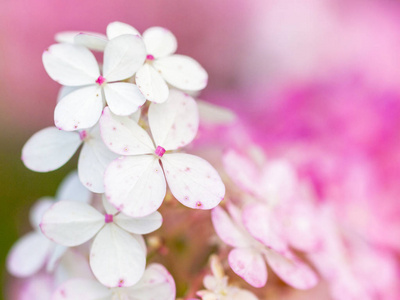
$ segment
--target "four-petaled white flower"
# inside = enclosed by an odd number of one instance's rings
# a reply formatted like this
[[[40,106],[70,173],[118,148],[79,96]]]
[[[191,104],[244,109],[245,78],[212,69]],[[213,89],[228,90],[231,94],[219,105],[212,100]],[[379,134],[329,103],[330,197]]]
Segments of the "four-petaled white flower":
[[[66,86],[81,87],[66,96],[57,104],[54,114],[55,125],[62,130],[69,131],[85,128],[89,128],[96,124],[101,114],[105,100],[112,111],[118,115],[129,115],[135,112],[146,100],[136,85],[121,81],[133,76],[136,71],[142,66],[146,56],[146,50],[141,37],[134,35],[123,35],[110,40],[107,44],[104,53],[103,73],[101,75],[99,66],[94,55],[85,47],[78,45],[65,43],[52,45],[43,54],[43,63],[47,72],[52,79]]]
[[[206,87],[208,80],[208,74],[200,64],[195,60],[187,56],[183,55],[174,54],[177,49],[177,41],[172,32],[165,28],[159,27],[152,27],[144,31],[142,36],[147,52],[146,60],[142,67],[138,70],[135,76],[136,84],[145,96],[147,100],[158,103],[163,103],[168,99],[169,89],[167,83],[176,88],[187,91],[200,91]],[[112,22],[107,27],[107,38],[99,34],[85,33],[79,34],[74,37],[74,43],[84,45],[90,49],[99,50],[106,47],[107,43],[107,39],[111,39],[121,35],[128,34],[140,36],[139,32],[130,25],[119,22]]]
[[[229,277],[225,276],[223,268],[217,256],[213,255],[211,258],[211,265],[212,275],[206,275],[203,280],[203,283],[206,289],[206,290],[197,291],[197,295],[203,299],[201,300],[258,300],[258,298],[252,293],[248,291],[228,284],[228,278]]]
[[[66,250],[67,248],[49,241],[42,233],[39,226],[42,217],[45,212],[55,201],[66,200],[71,200],[85,203],[90,202],[91,194],[80,182],[77,175],[74,171],[64,179],[59,188],[55,199],[48,197],[40,198],[31,209],[30,214],[30,220],[33,231],[25,235],[18,240],[11,249],[7,259],[7,268],[10,273],[17,277],[27,277],[36,273],[46,264],[47,271],[53,271],[56,263]]]
[[[283,281],[292,286],[299,289],[308,289],[316,285],[318,278],[314,271],[306,264],[299,259],[285,244],[281,244],[280,241],[274,244],[275,247],[280,247],[279,250],[275,248],[271,248],[269,244],[270,238],[266,244],[261,239],[257,239],[248,232],[243,224],[247,223],[246,219],[242,220],[241,212],[234,205],[228,205],[230,216],[220,207],[214,208],[212,212],[212,219],[214,227],[218,235],[225,243],[234,248],[230,251],[228,259],[230,265],[233,271],[254,287],[263,287],[267,281],[267,274],[266,261],[271,268]],[[270,229],[266,226],[261,225],[257,228],[261,232],[260,235],[270,236]],[[258,217],[258,223],[261,224],[267,219],[271,217],[271,214],[262,215],[263,211]]]
[[[149,126],[153,137],[153,141],[146,131],[135,122],[127,118],[115,116],[106,107],[100,122],[102,137],[106,145],[114,152],[123,156],[113,161],[106,170],[104,179],[105,191],[108,200],[119,210],[133,217],[145,216],[157,210],[166,194],[166,180],[174,197],[186,206],[199,209],[210,209],[218,205],[225,195],[225,187],[216,170],[206,161],[196,156],[180,153],[169,153],[165,151],[175,150],[190,143],[197,134],[199,119],[196,103],[190,96],[176,90],[171,90],[168,101],[162,104],[151,103],[148,113]]]
[[[142,276],[145,269],[146,257],[146,247],[141,234],[146,234],[154,231],[160,227],[162,222],[162,216],[157,212],[143,218],[132,218],[120,213],[103,198],[103,203],[106,213],[102,214],[88,204],[66,201],[61,201],[53,205],[44,215],[40,226],[43,233],[51,240],[59,244],[70,247],[77,246],[84,243],[95,236],[90,252],[90,265],[94,275],[104,285],[110,287],[122,287],[131,286],[138,282]]]
[[[91,129],[78,132],[68,132],[60,130],[54,127],[49,127],[41,130],[33,135],[25,144],[22,151],[22,159],[25,165],[30,169],[39,172],[47,172],[57,169],[65,164],[73,155],[82,143],[84,144],[79,156],[78,167],[78,172],[81,182],[91,191],[97,193],[104,193],[103,179],[105,170],[109,163],[119,156],[112,152],[104,145],[100,135],[99,125],[97,125]]]
[[[142,278],[134,285],[130,287],[124,287],[108,288],[102,285],[95,280],[79,278],[72,279],[67,281],[57,288],[52,297],[52,300],[118,300],[122,299],[137,300],[175,300],[176,289],[174,280],[167,270],[161,264],[151,264],[146,269]]]

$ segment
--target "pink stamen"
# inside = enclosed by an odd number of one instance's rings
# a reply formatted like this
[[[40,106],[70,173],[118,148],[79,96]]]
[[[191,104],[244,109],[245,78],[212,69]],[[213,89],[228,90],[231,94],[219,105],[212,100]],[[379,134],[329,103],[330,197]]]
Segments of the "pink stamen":
[[[86,139],[87,137],[87,132],[88,131],[84,130],[79,132],[80,140],[82,141]]]
[[[111,214],[105,214],[105,223],[112,223],[113,221],[113,215]]]
[[[146,60],[154,61],[153,60],[155,59],[153,55],[149,54],[146,56]]]
[[[101,86],[106,80],[104,77],[100,75],[96,81],[97,84]]]
[[[159,157],[161,158],[164,154],[166,151],[163,147],[159,146],[158,145],[155,151],[155,154]]]

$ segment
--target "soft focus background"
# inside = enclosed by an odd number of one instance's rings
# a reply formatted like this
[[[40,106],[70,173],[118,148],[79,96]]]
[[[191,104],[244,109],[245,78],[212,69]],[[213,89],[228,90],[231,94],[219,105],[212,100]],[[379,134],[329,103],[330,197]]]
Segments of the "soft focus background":
[[[25,141],[38,130],[53,125],[53,111],[59,86],[48,77],[41,63],[42,52],[53,43],[55,33],[67,30],[83,30],[103,32],[110,21],[128,22],[140,31],[155,25],[167,27],[178,37],[178,53],[188,55],[199,61],[209,73],[209,85],[202,95],[203,99],[235,109],[255,140],[269,153],[287,157],[295,163],[302,174],[311,178],[321,200],[329,199],[350,228],[381,249],[397,254],[400,249],[400,19],[400,0],[306,0],[302,1],[288,0],[181,0],[55,1],[1,0],[0,21],[0,156],[1,242],[0,253],[3,270],[6,253],[18,236],[30,230],[27,220],[30,205],[41,196],[53,195],[59,182],[75,165],[76,159],[60,170],[45,174],[35,173],[25,168],[20,160],[20,151]],[[2,288],[8,277],[4,271]]]

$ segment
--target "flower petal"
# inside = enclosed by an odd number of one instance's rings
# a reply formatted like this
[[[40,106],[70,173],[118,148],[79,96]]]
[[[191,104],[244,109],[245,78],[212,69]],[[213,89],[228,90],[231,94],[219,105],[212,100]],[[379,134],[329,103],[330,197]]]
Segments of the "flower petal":
[[[29,218],[32,228],[40,232],[40,228],[39,226],[41,222],[42,218],[44,214],[54,203],[54,199],[49,197],[43,197],[36,201],[35,204],[31,207],[30,211]]]
[[[147,53],[152,55],[156,58],[164,57],[172,54],[176,51],[177,47],[177,42],[176,38],[172,33],[172,32],[165,28],[161,27],[151,27],[146,30],[143,34],[143,40],[147,49]]]
[[[108,82],[123,80],[132,76],[143,64],[146,58],[146,50],[141,37],[134,35],[125,34],[114,38],[109,41],[104,51],[103,75]]]
[[[103,107],[103,98],[100,86],[88,86],[75,91],[69,94],[59,101],[55,109],[54,116],[54,121],[57,128],[67,131],[72,131],[91,127],[95,125],[100,118]]]
[[[102,202],[104,209],[107,214],[111,214],[114,215],[118,213],[119,211],[112,205],[111,204],[107,199],[104,193],[102,196]]]
[[[225,187],[217,171],[206,161],[199,157],[187,154],[179,153],[175,153],[171,154],[165,154],[162,158],[162,162],[169,188],[176,199],[186,206],[198,209],[209,209],[213,208],[219,204],[225,195]]]
[[[54,300],[78,300],[82,299],[89,300],[110,300],[112,296],[112,292],[107,288],[98,282],[94,280],[81,278],[75,278],[69,280],[65,282],[57,288],[53,295],[51,299]]]
[[[278,221],[275,217],[272,209],[262,204],[250,204],[244,208],[242,216],[244,225],[251,235],[260,242],[268,247],[280,252],[288,250],[288,245],[281,227],[283,223]]]
[[[181,55],[172,55],[164,58],[156,59],[153,63],[153,65],[157,71],[161,72],[164,79],[170,84],[175,87],[183,90],[192,91],[196,91],[204,89],[206,87],[208,80],[208,74],[198,62],[191,58],[187,56]]]
[[[46,268],[46,272],[47,271],[51,273],[53,272],[56,266],[56,265],[68,249],[69,248],[61,245],[55,244],[54,245],[51,254],[47,262]]]
[[[146,254],[139,242],[128,233],[112,223],[105,226],[97,235],[92,245],[90,256],[90,265],[95,276],[102,284],[108,287],[124,287],[131,286],[138,282],[143,275],[145,270],[146,258]]]
[[[121,213],[114,217],[114,222],[123,229],[129,232],[137,234],[147,234],[152,232],[156,230],[161,227],[162,223],[162,215],[157,211],[145,217],[137,218],[133,218]]]
[[[135,76],[137,86],[146,98],[148,100],[157,103],[162,103],[166,101],[169,94],[169,90],[168,86],[165,81],[159,73],[151,66],[149,64],[145,63],[138,71]]]
[[[67,132],[61,131],[55,127],[48,127],[36,133],[27,141],[22,150],[22,160],[26,167],[34,171],[41,172],[46,172],[58,169],[66,163],[73,155],[81,144],[81,141],[78,133]]]
[[[174,280],[170,273],[166,270],[164,266],[156,263],[149,265],[145,271],[143,276],[137,284],[131,287],[126,290],[127,294],[130,300],[174,300],[176,295],[176,289]]]
[[[136,123],[135,121],[128,117],[117,116],[111,113],[110,109],[106,107],[100,120],[101,135],[104,142],[109,149],[114,152],[121,155],[136,155],[153,153],[155,150],[153,143],[147,132]]]
[[[155,142],[157,146],[161,146],[166,150],[174,150],[189,144],[194,138],[196,136],[199,124],[199,116],[196,103],[193,98],[182,92],[175,90],[171,90],[167,101],[161,104],[151,103],[148,114],[150,128]]]
[[[91,33],[80,33],[74,37],[74,43],[78,45],[81,45],[89,49],[97,51],[104,51],[108,41],[107,37],[103,35]]]
[[[100,229],[104,224],[104,216],[95,209],[86,203],[69,201],[59,201],[52,206],[44,215],[40,226],[43,233],[51,240],[59,244],[70,247],[79,245],[91,239]]]
[[[314,287],[318,282],[318,278],[315,272],[306,264],[298,259],[295,255],[288,251],[282,253],[278,253],[274,251],[269,251],[265,254],[269,265],[278,276],[284,281],[295,288],[300,289],[308,289]]]
[[[68,86],[80,86],[94,84],[97,79],[100,75],[98,64],[93,54],[86,48],[82,46],[63,43],[65,44],[55,44],[51,46],[43,53],[42,58],[45,69],[49,76],[58,83]]]
[[[61,86],[61,87],[57,96],[57,100],[56,101],[57,103],[61,101],[61,99],[68,95],[69,94],[81,88],[80,86]]]
[[[121,157],[113,161],[109,166],[106,171],[104,179],[105,185],[105,192],[110,203],[125,214],[132,217],[142,217],[150,214],[156,211],[161,205],[166,193],[166,185],[164,175],[161,167],[158,158],[152,155],[142,155],[136,156]]]
[[[228,258],[229,264],[234,272],[241,277],[248,283],[253,286],[258,288],[262,287],[266,284],[268,275],[264,258],[261,254],[249,248],[237,248],[232,250],[229,254]]]
[[[118,157],[118,155],[110,151],[105,145],[101,138],[99,126],[97,125],[88,133],[88,137],[85,141],[79,156],[78,167],[79,178],[81,182],[86,188],[95,193],[104,193],[104,174],[107,167],[112,161]]]
[[[68,200],[89,203],[91,199],[92,195],[89,190],[84,187],[79,179],[77,171],[73,171],[67,175],[63,180],[57,190],[56,197],[55,197],[57,201],[64,200]]]
[[[234,224],[232,220],[229,216],[221,207],[217,206],[212,210],[211,215],[214,228],[219,237],[227,244],[233,247],[246,247],[250,245],[249,241],[245,234],[239,229],[237,225]]]
[[[237,118],[236,114],[232,111],[227,108],[220,106],[215,105],[201,100],[196,100],[199,112],[200,118],[200,122],[209,125],[228,125],[233,123]]]
[[[106,101],[111,111],[115,114],[121,116],[127,116],[132,114],[135,112],[145,103],[146,99],[138,87],[134,84],[123,82],[118,82],[114,83],[111,83],[104,86],[104,90]]]
[[[17,277],[26,277],[30,276],[34,274],[41,269],[45,262],[51,249],[52,245],[51,241],[45,238],[40,232],[34,231],[23,236],[15,243],[11,249],[7,258],[7,270],[13,275]]]
[[[118,36],[128,34],[139,35],[140,37],[140,34],[135,28],[130,25],[120,22],[116,22],[118,21],[110,23],[109,23],[106,30],[108,39],[110,39],[110,40]]]

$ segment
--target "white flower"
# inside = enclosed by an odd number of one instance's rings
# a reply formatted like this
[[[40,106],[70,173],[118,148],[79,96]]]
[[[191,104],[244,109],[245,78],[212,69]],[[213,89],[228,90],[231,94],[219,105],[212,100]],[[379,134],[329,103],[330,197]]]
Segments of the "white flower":
[[[167,83],[176,88],[187,91],[199,91],[206,87],[208,79],[208,74],[197,61],[187,56],[183,55],[174,54],[177,49],[177,40],[170,30],[160,27],[152,27],[143,32],[142,36],[147,52],[146,60],[142,67],[138,70],[135,76],[136,84],[145,96],[147,100],[158,103],[163,103],[168,99],[169,89]],[[74,36],[74,42],[85,46],[92,49],[99,50],[106,45],[107,39],[99,35],[85,33]],[[107,38],[111,40],[117,36],[129,34],[137,36],[140,36],[139,32],[130,25],[119,22],[112,22],[107,27]]]
[[[162,218],[160,214],[156,212],[144,218],[131,218],[117,211],[103,198],[103,204],[105,208],[106,214],[102,214],[88,204],[68,201],[61,201],[53,205],[44,215],[40,226],[44,234],[51,240],[59,244],[69,247],[77,246],[84,243],[95,236],[90,253],[90,266],[97,279],[103,284],[109,287],[116,287],[131,286],[140,280],[145,269],[146,257],[146,248],[141,234],[146,234],[152,232],[161,226]]]
[[[166,179],[173,196],[186,206],[199,209],[210,209],[216,206],[223,199],[225,192],[225,187],[216,170],[206,161],[196,156],[180,153],[170,153],[166,151],[175,150],[190,143],[196,135],[199,121],[196,103],[190,96],[176,90],[171,90],[168,101],[162,104],[151,103],[148,113],[149,125],[154,141],[150,137],[147,132],[136,123],[128,118],[114,116],[106,107],[100,122],[102,137],[106,145],[114,152],[123,156],[113,161],[106,170],[104,179],[107,198],[117,209],[128,215],[136,217],[147,215],[158,209],[161,204],[166,193]]]
[[[212,275],[206,275],[204,278],[203,283],[206,289],[206,290],[197,291],[197,295],[204,300],[258,300],[258,298],[252,293],[248,291],[228,284],[228,278],[229,277],[225,276],[223,268],[217,256],[213,255],[211,258],[211,265]]]
[[[175,283],[172,277],[162,265],[158,264],[151,264],[146,269],[142,278],[133,287],[113,288],[108,288],[102,285],[95,280],[78,278],[69,280],[57,288],[51,300],[118,300],[122,299],[137,300],[175,300]]]
[[[106,168],[111,161],[118,157],[105,146],[100,136],[99,126],[97,125],[91,129],[78,132],[68,132],[60,130],[54,127],[49,127],[41,130],[33,135],[25,144],[22,151],[22,159],[26,167],[37,172],[47,172],[57,169],[62,166],[71,158],[83,142],[83,146],[79,156],[78,167],[79,177],[82,183],[91,191],[97,193],[104,193],[103,177]]]
[[[125,116],[132,114],[145,102],[145,98],[136,85],[126,82],[119,82],[132,76],[142,65],[145,60],[146,54],[144,43],[139,36],[131,35],[122,35],[108,42],[104,52],[103,74],[101,76],[99,66],[93,54],[83,46],[71,44],[56,44],[51,46],[43,54],[43,63],[47,72],[52,79],[66,86],[81,87],[67,95],[57,104],[54,115],[55,125],[62,130],[69,131],[85,128],[89,128],[96,124],[104,106],[104,97],[110,109],[116,114]]]
[[[44,213],[55,201],[64,200],[68,199],[72,201],[89,202],[91,195],[89,191],[80,183],[76,172],[73,172],[63,180],[57,192],[55,199],[48,197],[39,199],[31,209],[30,214],[30,221],[33,231],[25,235],[18,240],[11,249],[7,259],[7,268],[10,273],[17,277],[27,277],[36,273],[46,264],[47,271],[53,271],[55,264],[64,253],[66,248],[62,246],[54,244],[45,237],[40,230],[39,224]]]

